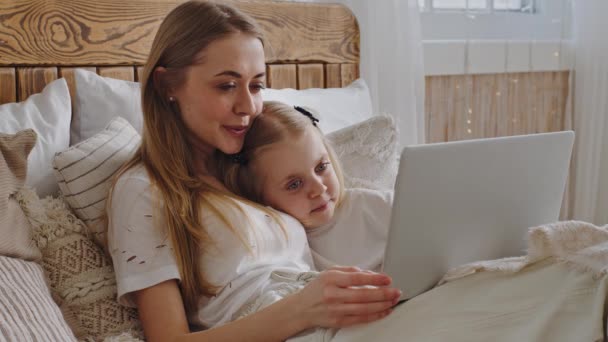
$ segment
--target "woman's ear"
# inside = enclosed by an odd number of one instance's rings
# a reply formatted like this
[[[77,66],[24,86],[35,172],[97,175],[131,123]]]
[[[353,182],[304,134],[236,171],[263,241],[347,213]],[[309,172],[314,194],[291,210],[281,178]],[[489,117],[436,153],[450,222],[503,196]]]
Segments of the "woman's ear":
[[[173,94],[169,94],[169,90],[165,88],[166,83],[165,78],[168,72],[166,68],[161,66],[159,66],[154,69],[152,77],[153,77],[153,83],[156,90],[161,94],[163,94],[169,97]]]

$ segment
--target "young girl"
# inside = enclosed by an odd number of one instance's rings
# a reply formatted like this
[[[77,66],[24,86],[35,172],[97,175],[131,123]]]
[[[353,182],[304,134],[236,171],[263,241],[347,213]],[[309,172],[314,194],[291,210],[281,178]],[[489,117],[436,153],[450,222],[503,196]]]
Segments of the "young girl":
[[[243,148],[239,154],[224,157],[220,171],[224,177],[226,186],[232,191],[252,200],[272,207],[288,214],[299,220],[305,228],[317,270],[324,270],[336,265],[354,265],[364,269],[378,271],[381,265],[386,241],[392,202],[392,192],[382,192],[363,189],[344,189],[341,167],[333,151],[316,125],[317,119],[307,110],[277,102],[264,102],[262,113],[257,117],[244,141]]]

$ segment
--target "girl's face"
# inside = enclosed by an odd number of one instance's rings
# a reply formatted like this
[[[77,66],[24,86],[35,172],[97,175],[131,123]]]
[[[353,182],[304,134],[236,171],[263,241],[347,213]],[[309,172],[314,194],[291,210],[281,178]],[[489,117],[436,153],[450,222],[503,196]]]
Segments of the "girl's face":
[[[262,106],[261,90],[264,86],[265,78],[265,59],[262,43],[256,38],[248,34],[235,33],[208,45],[202,52],[202,63],[187,68],[185,84],[168,94],[175,97],[180,109],[183,121],[190,132],[192,142],[198,150],[208,155],[216,148],[229,155],[241,150],[245,135],[255,117],[261,112]]]
[[[270,145],[262,149],[256,156],[252,163],[254,171],[262,185],[262,198],[265,203],[294,217],[300,221],[305,228],[315,228],[330,221],[334,214],[335,206],[340,190],[339,182],[320,134],[311,126],[300,136]]]

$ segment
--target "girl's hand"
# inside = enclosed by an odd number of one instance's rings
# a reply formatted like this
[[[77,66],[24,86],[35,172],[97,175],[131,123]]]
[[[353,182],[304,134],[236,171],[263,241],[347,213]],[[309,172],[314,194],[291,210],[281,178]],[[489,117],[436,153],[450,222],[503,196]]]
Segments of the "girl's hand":
[[[391,307],[395,305],[400,297],[401,293],[398,289],[389,287],[391,280],[387,275],[366,271],[361,271],[357,268],[349,267],[338,267],[323,272],[298,293],[293,295],[298,310],[306,328],[317,327],[324,327],[339,328],[374,321],[384,317],[391,312]]]

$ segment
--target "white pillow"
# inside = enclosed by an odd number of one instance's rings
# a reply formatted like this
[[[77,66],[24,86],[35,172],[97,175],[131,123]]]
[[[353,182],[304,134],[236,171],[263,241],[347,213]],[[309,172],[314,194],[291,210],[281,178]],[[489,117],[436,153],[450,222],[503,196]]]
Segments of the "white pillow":
[[[65,200],[69,204],[76,216],[84,222],[97,242],[103,245],[105,238],[104,234],[105,230],[101,220],[105,211],[105,201],[111,184],[112,176],[124,163],[130,159],[140,143],[140,136],[126,120],[120,117],[115,117],[105,129],[90,138],[70,147],[65,151],[58,153],[53,160],[53,164],[55,171],[55,176]]]
[[[36,132],[38,137],[37,142],[28,158],[26,185],[34,188],[41,197],[54,194],[58,191],[57,183],[54,178],[51,163],[54,154],[65,149],[69,146],[69,135],[71,111],[71,104],[69,91],[65,79],[61,78],[49,83],[40,93],[31,95],[27,100],[19,103],[11,103],[0,105],[0,132],[12,134],[30,127]]]
[[[75,88],[74,111],[70,130],[71,138],[70,144],[72,145],[89,138],[103,129],[114,117],[119,116],[125,118],[137,131],[141,132],[143,121],[139,83],[103,77],[84,69],[75,69]]]
[[[74,111],[71,127],[71,144],[75,144],[92,136],[104,128],[112,118],[119,116],[124,118],[141,134],[143,119],[141,104],[140,83],[114,79],[100,76],[95,73],[82,69],[75,69],[75,80],[76,86],[74,104]],[[289,88],[283,89],[264,89],[262,93],[264,100],[272,100],[310,108],[318,112],[322,131],[328,133],[364,120],[372,116],[372,109],[371,98],[368,87],[363,79],[358,79],[345,88],[315,88],[299,90]]]
[[[373,112],[371,98],[368,87],[363,79],[357,79],[348,86],[343,88],[314,88],[299,90],[289,88],[283,89],[264,89],[262,93],[264,101],[278,101],[286,103],[290,105],[306,107],[313,109],[319,114],[319,124],[321,129],[324,133],[328,133],[362,121],[372,116]]]
[[[325,135],[334,149],[341,164],[344,172],[346,188],[355,188],[360,187],[381,190],[393,190],[398,168],[399,145],[398,140],[398,129],[392,117],[388,116],[375,116],[364,121]]]

